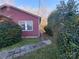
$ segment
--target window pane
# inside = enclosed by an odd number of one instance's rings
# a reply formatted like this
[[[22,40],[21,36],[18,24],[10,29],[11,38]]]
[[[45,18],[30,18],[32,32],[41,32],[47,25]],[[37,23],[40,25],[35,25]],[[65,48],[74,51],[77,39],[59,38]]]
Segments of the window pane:
[[[33,21],[27,21],[27,30],[30,30],[28,31],[33,30]]]
[[[25,24],[21,24],[21,26],[22,30],[25,30]]]
[[[20,27],[21,25],[22,30],[25,30],[25,22],[21,21],[19,23]]]

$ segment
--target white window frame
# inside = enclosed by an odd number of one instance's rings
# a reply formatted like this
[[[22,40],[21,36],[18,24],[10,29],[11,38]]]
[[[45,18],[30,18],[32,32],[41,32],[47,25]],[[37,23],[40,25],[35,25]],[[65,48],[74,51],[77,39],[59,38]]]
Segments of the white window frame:
[[[33,20],[21,20],[23,21],[19,21],[18,23],[21,27],[21,23],[25,23],[25,30],[21,30],[24,31],[33,31]],[[28,22],[31,21],[32,23],[32,30],[28,30],[27,27],[27,22]]]

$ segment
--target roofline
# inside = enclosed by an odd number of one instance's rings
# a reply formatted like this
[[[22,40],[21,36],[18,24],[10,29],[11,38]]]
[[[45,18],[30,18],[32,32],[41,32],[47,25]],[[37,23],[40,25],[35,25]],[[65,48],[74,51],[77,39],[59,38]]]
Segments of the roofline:
[[[8,4],[4,4],[0,6],[0,8],[2,8],[6,6],[9,7],[11,7],[20,11],[28,14],[36,17],[41,18],[41,17],[32,13],[19,8]]]

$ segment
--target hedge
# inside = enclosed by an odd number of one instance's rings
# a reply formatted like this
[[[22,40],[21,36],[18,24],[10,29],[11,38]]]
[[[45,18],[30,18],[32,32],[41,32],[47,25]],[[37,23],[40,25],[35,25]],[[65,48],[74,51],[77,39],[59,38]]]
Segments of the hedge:
[[[4,22],[0,22],[0,48],[6,47],[17,43],[20,41],[21,41],[21,27],[17,24],[13,22],[10,22],[6,21]]]

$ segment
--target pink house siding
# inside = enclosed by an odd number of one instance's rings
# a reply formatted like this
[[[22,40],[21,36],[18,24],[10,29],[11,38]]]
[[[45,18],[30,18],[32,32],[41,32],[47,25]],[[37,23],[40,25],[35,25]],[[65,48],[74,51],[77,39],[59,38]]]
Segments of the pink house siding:
[[[18,23],[19,21],[26,20],[32,20],[33,22],[33,31],[22,31],[22,37],[39,37],[40,32],[39,31],[39,25],[40,17],[37,16],[26,12],[20,10],[13,7],[6,7],[8,8],[3,8],[2,12],[1,13],[1,14],[11,18],[14,22]]]

